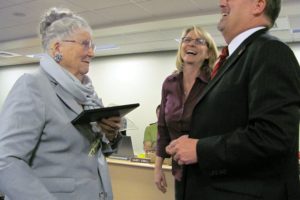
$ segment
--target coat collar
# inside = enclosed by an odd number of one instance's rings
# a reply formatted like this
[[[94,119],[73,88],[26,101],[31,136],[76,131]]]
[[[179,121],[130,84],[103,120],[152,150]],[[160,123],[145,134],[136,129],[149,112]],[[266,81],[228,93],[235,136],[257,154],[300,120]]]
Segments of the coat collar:
[[[68,93],[58,84],[54,87],[54,89],[55,91],[60,100],[68,107],[74,112],[77,114],[80,114],[83,110],[82,106],[76,102],[74,98]]]
[[[266,28],[264,29],[262,29],[256,32],[251,35],[244,41],[242,43],[233,53],[223,64],[223,65],[219,70],[219,71],[216,75],[209,83],[201,95],[201,96],[199,100],[200,102],[206,94],[216,85],[229,68],[233,66],[233,65],[240,57],[245,51],[247,48],[252,42],[255,39],[259,36],[267,32],[268,29]]]
[[[175,72],[171,75],[166,78],[166,79],[170,81],[170,80],[174,80],[172,81],[177,80],[175,81],[179,80],[182,81],[183,79],[183,73],[182,71],[180,72]],[[204,73],[200,73],[196,78],[196,79],[201,81],[207,84],[209,80],[209,78],[205,76],[205,74]]]
[[[51,77],[41,69],[45,75],[46,75],[50,82],[56,94],[61,101],[72,111],[78,115],[79,114],[83,111],[82,105],[81,107],[72,96],[67,92]]]

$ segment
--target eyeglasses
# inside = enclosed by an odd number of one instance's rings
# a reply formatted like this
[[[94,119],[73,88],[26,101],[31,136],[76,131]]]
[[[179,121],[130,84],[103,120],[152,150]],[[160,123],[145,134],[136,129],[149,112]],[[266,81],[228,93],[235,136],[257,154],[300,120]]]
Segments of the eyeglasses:
[[[82,45],[85,51],[88,51],[91,47],[93,50],[94,53],[96,49],[96,48],[95,44],[91,41],[93,40],[84,40],[81,42],[75,41],[77,40],[61,40],[64,42],[78,43],[78,44]]]
[[[192,42],[193,40],[194,42],[194,44],[199,45],[207,45],[207,43],[205,39],[201,38],[191,39],[193,38],[187,37],[183,37],[182,39],[182,43],[188,44]]]

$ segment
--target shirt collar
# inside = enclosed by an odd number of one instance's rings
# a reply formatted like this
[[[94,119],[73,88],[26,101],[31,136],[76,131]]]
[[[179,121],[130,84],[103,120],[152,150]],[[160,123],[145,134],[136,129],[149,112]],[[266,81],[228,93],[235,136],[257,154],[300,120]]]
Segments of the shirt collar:
[[[257,31],[266,28],[263,26],[258,26],[260,27],[256,27],[245,31],[236,36],[230,43],[228,46],[229,56],[237,49],[242,42],[255,32]]]
[[[182,71],[180,72],[176,72],[169,77],[169,79],[175,80],[177,79],[181,79],[182,81],[183,77],[183,73]],[[209,80],[208,79],[203,73],[201,73],[195,78],[205,83],[208,83]]]

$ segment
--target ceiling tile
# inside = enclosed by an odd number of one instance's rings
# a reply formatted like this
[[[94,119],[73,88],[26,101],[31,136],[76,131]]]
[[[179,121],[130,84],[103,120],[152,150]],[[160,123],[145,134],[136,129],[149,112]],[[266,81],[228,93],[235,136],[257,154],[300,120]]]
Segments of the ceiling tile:
[[[187,3],[187,1],[164,0],[162,4],[160,0],[154,0],[152,1],[141,2],[137,4],[154,17],[160,16],[161,17],[165,18],[177,16],[176,17],[182,16],[180,17],[187,16],[193,16],[201,11],[201,8],[197,6],[196,7],[194,3]]]
[[[93,10],[98,9],[109,8],[121,6],[130,4],[130,1],[128,0],[83,0],[85,1],[79,0],[65,0],[72,3],[74,3],[73,4],[81,7],[87,10]]]
[[[143,10],[137,6],[133,4],[124,4],[126,5],[122,5],[108,8],[94,10],[92,11],[96,14],[106,15],[105,16],[113,21],[115,25],[119,25],[131,23],[136,23],[144,20],[150,17],[150,15],[148,14]]]
[[[194,3],[200,8],[204,11],[208,13],[214,12],[214,13],[219,11],[219,0],[209,0],[211,1],[203,0],[190,0],[190,2]]]
[[[0,12],[0,31],[3,28],[5,28],[17,25],[19,24],[18,20],[14,19],[11,18],[13,17],[7,17],[7,15],[3,13]],[[2,37],[1,35],[0,38]]]
[[[48,1],[41,0],[37,1],[33,1],[25,2],[22,4],[18,4],[1,10],[1,16],[5,16],[6,20],[8,18],[14,22],[18,22],[18,24],[28,23],[29,22],[37,20],[39,21],[44,12],[46,12],[49,8],[54,7],[65,7],[70,9],[74,11],[74,12],[78,12],[82,10],[80,7],[69,4],[66,1],[62,0],[54,0]],[[23,12],[24,16],[20,16]]]
[[[19,5],[17,4],[22,4],[27,3],[33,1],[37,1],[35,0],[1,0],[0,5],[0,11],[1,13],[1,9],[9,7]]]
[[[0,42],[4,42],[23,39],[30,37],[38,37],[38,25],[39,21],[34,21],[30,23],[26,23],[16,26],[14,26],[3,28],[0,29],[1,33]]]
[[[219,46],[223,46],[225,43],[222,36],[216,27],[219,20],[219,0],[110,0],[8,0],[0,0],[0,50],[26,55],[27,54],[40,53],[40,41],[37,36],[37,29],[42,13],[53,6],[64,7],[71,9],[87,20],[94,30],[94,38],[96,46],[106,46],[117,45],[121,48],[103,51],[96,54],[101,56],[164,50],[176,50],[178,45],[174,39],[180,37],[184,28],[193,25],[199,25],[210,33]],[[299,14],[300,6],[300,0],[286,0],[282,2],[282,10],[278,22],[279,28],[272,29],[271,33],[279,37],[284,41],[289,42],[295,42],[300,41],[300,33],[292,33],[292,29],[298,29],[300,26]],[[22,56],[17,59],[12,61],[0,59],[0,65],[4,63],[22,63]],[[23,12],[26,16],[21,16]],[[29,60],[24,60],[25,64]]]
[[[104,14],[100,12],[85,11],[83,12],[79,12],[78,15],[79,15],[85,19],[93,29],[97,29],[107,27],[112,24],[113,24],[114,20],[110,18]]]

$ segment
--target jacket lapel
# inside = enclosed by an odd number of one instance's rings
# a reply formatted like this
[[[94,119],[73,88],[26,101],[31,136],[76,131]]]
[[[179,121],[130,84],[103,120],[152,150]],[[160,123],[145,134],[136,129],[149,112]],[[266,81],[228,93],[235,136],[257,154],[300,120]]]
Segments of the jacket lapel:
[[[75,101],[74,97],[73,97],[65,91],[63,89],[60,85],[57,84],[54,88],[55,91],[60,100],[68,107],[74,112],[77,114],[80,114],[82,112],[83,108]]]
[[[267,30],[268,29],[263,29],[254,33],[243,42],[223,64],[216,75],[209,83],[205,89],[202,93],[199,99],[199,100],[198,104],[203,98],[219,81],[224,75],[229,68],[231,68],[234,64],[240,57],[245,51],[251,42],[260,35],[266,32]]]
[[[75,100],[70,94],[63,90],[63,88],[51,77],[42,69],[40,67],[40,72],[45,76],[42,76],[46,79],[43,81],[49,81],[50,85],[49,86],[53,89],[57,96],[66,106],[68,108],[77,115],[81,113],[83,110],[83,109]]]
[[[70,94],[63,90],[63,88],[51,77],[41,68],[39,70],[45,79],[46,80],[41,80],[48,82],[49,80],[50,85],[49,85],[54,91],[60,100],[72,111],[76,114],[78,115],[79,114],[83,111],[83,109],[75,100]]]
[[[81,113],[83,109],[75,100],[73,96],[72,96],[61,87],[53,78],[49,76],[45,73],[45,74],[49,80],[56,94],[61,101],[72,111],[77,114],[77,115]]]

